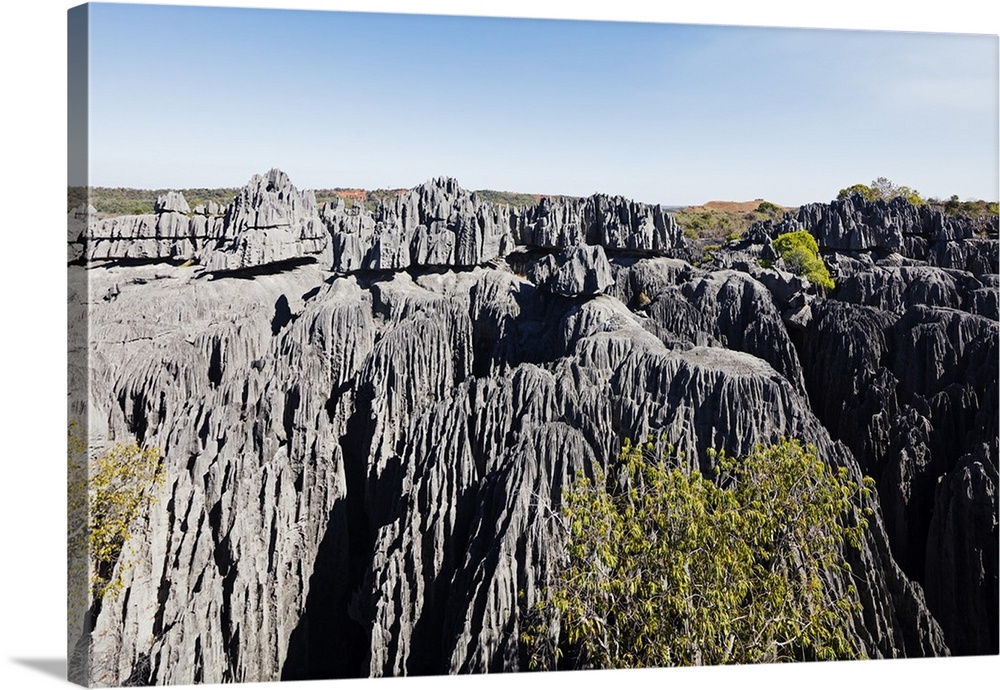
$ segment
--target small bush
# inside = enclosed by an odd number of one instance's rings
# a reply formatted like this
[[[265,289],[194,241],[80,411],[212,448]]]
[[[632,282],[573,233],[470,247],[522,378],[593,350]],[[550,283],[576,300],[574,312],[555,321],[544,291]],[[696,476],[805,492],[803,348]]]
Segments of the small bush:
[[[777,205],[767,201],[762,201],[756,209],[756,213],[760,213],[775,217],[779,216],[782,212],[782,209]]]
[[[701,256],[694,261],[694,266],[702,266],[714,260],[718,251],[722,248],[717,244],[708,244],[703,247],[702,250]]]
[[[815,238],[808,232],[803,230],[779,235],[772,243],[774,248],[790,271],[805,278],[818,287],[824,290],[831,290],[835,286],[827,267],[818,253],[819,249]]]

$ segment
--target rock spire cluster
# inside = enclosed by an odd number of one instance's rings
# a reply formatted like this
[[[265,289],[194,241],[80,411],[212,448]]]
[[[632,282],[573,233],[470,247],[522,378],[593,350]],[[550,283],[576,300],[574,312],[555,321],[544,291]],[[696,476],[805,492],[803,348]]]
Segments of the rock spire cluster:
[[[674,218],[662,208],[602,195],[515,207],[490,203],[443,177],[373,207],[323,204],[274,169],[251,180],[226,207],[191,207],[178,192],[159,197],[153,214],[99,219],[91,208],[71,213],[69,261],[90,286],[88,343],[90,439],[97,449],[128,438],[162,449],[165,478],[124,546],[117,573],[124,586],[106,597],[78,644],[94,684],[216,682],[522,670],[519,627],[548,582],[560,544],[549,517],[576,476],[609,463],[623,439],[663,433],[684,453],[689,469],[711,470],[710,447],[734,456],[786,436],[814,444],[825,462],[877,479],[870,530],[861,549],[848,554],[863,612],[851,625],[859,645],[872,657],[997,653],[998,235],[977,236],[964,220],[900,201],[869,203],[857,198],[805,206],[777,222],[762,223],[697,266]],[[837,285],[825,294],[779,265],[763,268],[773,238],[795,228],[813,233]]]

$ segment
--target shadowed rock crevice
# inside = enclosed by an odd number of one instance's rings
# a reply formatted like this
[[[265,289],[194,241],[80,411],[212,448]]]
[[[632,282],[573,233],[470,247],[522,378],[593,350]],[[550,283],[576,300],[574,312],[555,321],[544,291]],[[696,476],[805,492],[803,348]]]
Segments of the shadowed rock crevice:
[[[215,280],[223,278],[251,280],[259,276],[275,275],[294,270],[300,267],[317,263],[317,259],[313,257],[298,257],[277,261],[273,261],[257,266],[252,266],[229,269],[219,269],[211,270],[207,274],[209,278]]]
[[[359,661],[365,655],[366,637],[363,627],[348,616],[348,606],[352,589],[349,573],[352,552],[346,502],[339,501],[331,514],[311,570],[309,592],[303,612],[288,642],[288,649],[281,671],[280,680],[300,680],[361,677],[365,671]]]
[[[274,308],[274,313],[271,322],[272,335],[276,335],[291,321],[293,316],[286,295],[281,295],[275,303]]]

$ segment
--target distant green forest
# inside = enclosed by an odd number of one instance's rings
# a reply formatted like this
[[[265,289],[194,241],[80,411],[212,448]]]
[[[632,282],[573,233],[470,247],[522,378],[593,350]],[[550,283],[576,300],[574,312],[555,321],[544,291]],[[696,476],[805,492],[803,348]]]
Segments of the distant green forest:
[[[746,203],[714,202],[701,206],[679,207],[673,214],[689,239],[717,242],[737,238],[756,220],[780,218],[787,209],[759,199],[745,209]],[[118,187],[91,187],[90,202],[102,217],[145,214],[152,213],[156,197],[171,191],[181,191],[192,208],[211,201],[226,207],[238,192],[238,188],[141,189]],[[369,210],[374,210],[379,202],[393,199],[402,189],[382,189],[370,190],[343,188],[314,189],[317,203],[321,205],[340,198],[350,207],[360,202]],[[931,205],[951,215],[966,215],[982,224],[997,216],[997,203],[980,200],[959,201],[956,195],[947,200],[929,199],[919,201]],[[475,194],[483,201],[520,207],[536,205],[544,195],[492,190],[475,190]],[[67,211],[87,202],[87,190],[83,187],[69,187]]]
[[[114,216],[148,214],[152,213],[156,198],[171,191],[181,191],[191,208],[210,201],[214,201],[224,206],[229,204],[238,192],[238,188],[219,188],[215,189],[193,188],[177,190],[163,189],[140,189],[117,187],[90,187],[90,202],[103,217]],[[68,211],[87,202],[86,187],[70,187],[68,198]]]
[[[489,190],[478,190],[474,193],[481,199],[496,204],[506,204],[512,206],[532,206],[538,203],[543,195],[508,192]]]
[[[190,188],[177,190],[159,189],[141,189],[118,187],[90,187],[90,202],[102,217],[148,214],[153,212],[156,197],[171,191],[180,191],[191,207],[213,201],[226,207],[239,192],[239,188]],[[367,190],[343,188],[313,189],[318,205],[333,202],[339,198],[344,199],[349,207],[361,202],[368,210],[373,210],[379,202],[394,199],[399,192],[406,190],[390,189]],[[489,190],[475,190],[475,194],[481,199],[496,204],[506,204],[512,206],[527,206],[537,204],[542,195]],[[69,187],[67,211],[87,203],[87,187]]]

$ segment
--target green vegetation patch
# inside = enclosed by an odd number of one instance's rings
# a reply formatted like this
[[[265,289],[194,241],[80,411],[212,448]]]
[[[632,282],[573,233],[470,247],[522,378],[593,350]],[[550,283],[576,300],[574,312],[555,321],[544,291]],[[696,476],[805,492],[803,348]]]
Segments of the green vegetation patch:
[[[962,216],[971,220],[974,230],[982,236],[993,235],[997,234],[998,222],[998,203],[981,200],[972,200],[960,201],[958,195],[952,195],[949,199],[943,202],[936,199],[931,199],[927,202],[941,210],[946,214],[952,216]]]
[[[90,187],[89,192],[89,202],[102,217],[149,214],[153,213],[154,205],[157,198],[171,191],[181,191],[191,208],[213,201],[223,206],[228,205],[239,191],[235,188],[192,188],[179,190],[157,189],[138,189],[118,187]],[[88,201],[87,188],[77,187],[70,189],[68,211]]]
[[[944,201],[933,197],[925,199],[915,190],[903,185],[898,185],[884,177],[879,177],[869,185],[855,184],[838,191],[837,199],[842,200],[859,193],[866,201],[889,200],[901,197],[914,205],[928,205],[949,215],[966,217],[972,220],[977,231],[984,234],[996,227],[998,212],[998,203],[980,199],[961,201],[957,194]]]
[[[922,205],[926,202],[917,191],[906,186],[897,185],[884,176],[872,181],[871,185],[858,184],[842,189],[838,192],[837,199],[842,200],[859,193],[865,200],[870,201],[882,200],[887,201],[899,197],[903,198],[913,205]]]
[[[852,632],[852,621],[862,608],[844,556],[846,548],[858,548],[868,525],[861,505],[874,486],[873,480],[851,481],[845,468],[831,468],[817,455],[817,448],[787,439],[770,446],[760,446],[741,460],[715,453],[716,481],[679,468],[670,446],[660,453],[652,439],[636,446],[627,440],[621,448],[619,469],[606,475],[598,470],[594,482],[581,475],[564,498],[558,520],[566,539],[565,554],[542,601],[530,610],[520,639],[532,669],[553,669],[561,658],[564,666],[612,668],[858,658],[865,654]],[[833,580],[849,583],[839,590]]]
[[[834,288],[834,282],[824,261],[819,255],[818,245],[814,237],[808,231],[802,230],[780,235],[772,241],[772,245],[791,272],[804,277],[823,290],[830,290]]]
[[[538,204],[543,196],[536,194],[519,193],[491,190],[476,190],[474,193],[479,199],[485,201],[498,205],[504,204],[513,207],[532,207]]]
[[[684,234],[689,240],[703,240],[713,242],[738,240],[754,222],[769,220],[780,220],[786,212],[785,208],[767,201],[762,201],[749,210],[729,210],[704,206],[687,207],[672,214]]]
[[[123,586],[123,575],[131,563],[119,563],[122,551],[136,520],[152,499],[153,490],[164,482],[160,452],[155,448],[141,447],[134,443],[121,442],[111,447],[104,454],[89,462],[78,460],[87,450],[78,425],[71,425],[69,440],[69,513],[68,536],[70,554],[88,553],[91,595],[96,602],[117,591]]]

